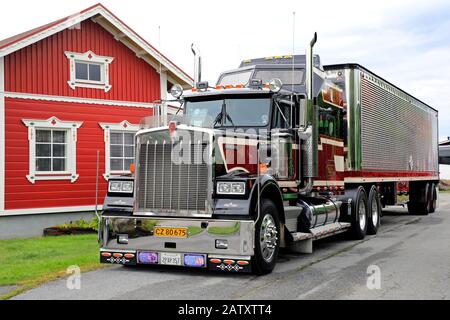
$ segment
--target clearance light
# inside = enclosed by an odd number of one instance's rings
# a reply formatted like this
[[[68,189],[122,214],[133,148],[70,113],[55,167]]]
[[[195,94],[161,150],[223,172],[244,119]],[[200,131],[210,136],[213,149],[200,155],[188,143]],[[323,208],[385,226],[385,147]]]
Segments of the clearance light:
[[[131,253],[126,253],[128,254],[124,254],[124,257],[128,259],[132,259],[136,256],[135,255]]]
[[[108,252],[103,252],[100,254],[104,257],[111,257],[112,254]]]
[[[244,85],[242,84],[238,84],[237,83],[236,88],[244,88]]]
[[[235,263],[235,261],[230,259],[222,261],[227,265],[231,265]]]
[[[220,259],[210,259],[210,262],[215,264],[219,264],[223,261]]]
[[[262,174],[266,173],[268,169],[268,168],[267,164],[263,163],[260,163],[259,166],[259,172]]]
[[[175,133],[177,128],[177,123],[174,121],[170,121],[168,126],[169,130],[169,133],[172,138]]]
[[[247,261],[237,261],[237,264],[241,266],[244,266],[249,265],[249,262]]]
[[[196,92],[199,90],[196,88],[192,88],[191,90],[192,92]]]
[[[223,86],[221,85],[216,85],[215,89],[218,90],[223,89]]]
[[[129,169],[132,174],[134,174],[135,170],[135,164],[133,163],[131,163]]]
[[[233,87],[233,85],[229,84],[227,85],[225,85],[224,88],[227,89],[232,89]]]
[[[120,253],[115,253],[114,252],[113,257],[118,258],[120,258],[124,255]]]

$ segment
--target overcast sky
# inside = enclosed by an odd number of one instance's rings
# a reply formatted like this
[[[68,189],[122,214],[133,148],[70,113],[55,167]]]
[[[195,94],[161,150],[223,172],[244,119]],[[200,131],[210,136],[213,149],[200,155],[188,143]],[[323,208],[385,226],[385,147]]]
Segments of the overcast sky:
[[[318,32],[319,39],[315,51],[320,55],[323,64],[354,62],[361,64],[439,110],[441,140],[450,135],[450,0],[385,0],[367,1],[359,0],[283,1],[233,1],[179,1],[103,0],[102,3],[127,24],[189,74],[193,74],[193,59],[189,46],[193,41],[201,50],[203,61],[203,79],[214,83],[221,71],[236,68],[243,59],[276,55],[293,54],[293,14],[295,10],[295,54],[302,54],[314,31]],[[34,1],[16,0],[4,3],[0,15],[0,39],[2,39],[77,12],[98,2],[89,0],[62,0],[58,1],[44,0]],[[442,170],[446,176],[450,176],[450,166]]]

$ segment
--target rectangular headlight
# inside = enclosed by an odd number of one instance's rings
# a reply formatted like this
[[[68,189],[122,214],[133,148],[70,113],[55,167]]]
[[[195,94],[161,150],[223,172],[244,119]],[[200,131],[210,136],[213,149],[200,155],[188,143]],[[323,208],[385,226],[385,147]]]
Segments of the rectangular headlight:
[[[122,192],[131,192],[129,193],[133,192],[133,182],[131,181],[126,181],[122,182]]]
[[[245,182],[218,182],[217,185],[217,194],[226,195],[244,195],[245,193]]]
[[[109,192],[118,193],[133,193],[133,188],[134,184],[133,181],[110,181],[109,183],[108,190]]]

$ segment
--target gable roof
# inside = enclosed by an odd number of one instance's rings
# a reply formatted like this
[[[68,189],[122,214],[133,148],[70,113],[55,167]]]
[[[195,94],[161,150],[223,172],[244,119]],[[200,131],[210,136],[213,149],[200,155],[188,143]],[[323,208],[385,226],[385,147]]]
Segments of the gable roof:
[[[0,41],[0,58],[21,49],[52,35],[63,30],[71,27],[87,19],[91,19],[99,24],[130,49],[135,52],[138,57],[143,59],[157,70],[161,67],[162,71],[167,71],[167,77],[169,82],[181,84],[185,88],[192,86],[193,80],[190,76],[130,28],[102,4],[99,3],[78,13],[58,20]]]

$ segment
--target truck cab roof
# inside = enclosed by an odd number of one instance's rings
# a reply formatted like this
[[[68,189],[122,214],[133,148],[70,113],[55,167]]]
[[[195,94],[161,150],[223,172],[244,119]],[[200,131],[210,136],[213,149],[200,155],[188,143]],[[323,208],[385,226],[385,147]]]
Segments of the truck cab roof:
[[[267,83],[272,79],[277,78],[282,81],[284,90],[292,91],[298,93],[306,93],[305,81],[306,73],[306,55],[299,55],[291,56],[285,55],[283,56],[276,56],[261,58],[243,60],[237,69],[229,70],[222,73],[219,77],[217,84],[223,86],[230,85],[234,86],[239,85],[247,85],[251,79],[258,79],[262,80],[263,84]],[[316,68],[323,70],[320,61],[319,55],[314,55],[313,61]]]

